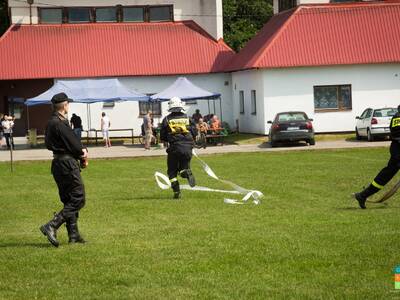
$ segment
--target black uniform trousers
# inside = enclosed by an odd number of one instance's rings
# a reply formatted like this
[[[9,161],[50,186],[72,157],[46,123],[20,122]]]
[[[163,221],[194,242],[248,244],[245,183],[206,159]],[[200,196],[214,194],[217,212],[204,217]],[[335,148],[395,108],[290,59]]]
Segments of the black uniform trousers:
[[[78,213],[80,209],[84,207],[85,203],[85,192],[83,183],[80,172],[80,167],[78,161],[71,157],[64,159],[53,159],[51,169],[54,178],[58,187],[60,199],[64,206],[62,211],[62,215],[67,219],[74,219],[78,217]]]
[[[168,171],[167,171],[169,179],[171,179],[176,178],[179,172],[183,170],[191,168],[190,167],[190,163],[192,156],[192,151],[190,148],[186,149],[173,149],[169,148],[167,161]]]
[[[396,174],[399,171],[400,167],[400,142],[395,140],[393,140],[390,147],[390,152],[391,156],[386,167],[381,170],[375,178],[374,181],[378,184],[382,186],[386,185]]]

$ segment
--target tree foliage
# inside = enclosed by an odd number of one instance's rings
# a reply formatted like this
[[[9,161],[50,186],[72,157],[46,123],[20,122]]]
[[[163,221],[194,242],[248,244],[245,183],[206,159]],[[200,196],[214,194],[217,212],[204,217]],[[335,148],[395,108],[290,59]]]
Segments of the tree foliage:
[[[7,0],[0,0],[0,36],[6,31],[9,26],[8,21],[7,2]]]
[[[228,45],[236,51],[239,51],[263,26],[270,18],[273,15],[272,0],[223,0],[224,33],[224,38]]]

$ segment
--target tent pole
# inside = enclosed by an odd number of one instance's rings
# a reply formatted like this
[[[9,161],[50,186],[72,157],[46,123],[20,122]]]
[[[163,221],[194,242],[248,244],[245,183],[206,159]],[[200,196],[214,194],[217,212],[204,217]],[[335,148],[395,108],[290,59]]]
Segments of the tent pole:
[[[213,101],[213,112],[216,116],[216,109],[215,102],[215,98]]]
[[[30,129],[30,123],[29,110],[29,106],[26,106],[27,112],[27,126],[28,132]]]
[[[209,99],[207,99],[208,103],[208,115],[210,115],[210,104]]]
[[[220,107],[220,117],[221,123],[223,120],[222,105],[222,99],[223,98],[219,97]]]

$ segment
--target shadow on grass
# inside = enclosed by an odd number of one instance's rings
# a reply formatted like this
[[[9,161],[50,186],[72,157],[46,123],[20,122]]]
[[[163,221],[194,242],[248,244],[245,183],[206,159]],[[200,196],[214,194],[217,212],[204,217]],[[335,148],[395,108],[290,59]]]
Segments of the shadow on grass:
[[[162,196],[157,197],[151,196],[130,197],[117,197],[119,198],[114,200],[121,201],[138,201],[136,200],[143,201],[152,201],[167,200],[171,200],[172,196],[172,192],[171,194],[167,194]]]
[[[304,142],[294,142],[278,143],[276,147],[272,147],[270,143],[269,142],[265,142],[263,143],[258,145],[257,147],[260,148],[293,148],[308,147],[308,144]]]
[[[362,211],[369,210],[388,209],[392,209],[396,207],[390,207],[386,204],[381,204],[379,205],[375,204],[377,206],[370,206],[374,204],[374,203],[367,203],[367,209],[362,209],[359,207],[339,207],[334,209],[339,210],[344,210],[342,211],[352,210],[358,210]]]
[[[18,243],[14,242],[15,243],[11,242],[9,243],[0,243],[0,248],[53,248],[55,247],[50,244],[45,242],[41,243],[33,243],[29,242],[25,243],[21,242]]]

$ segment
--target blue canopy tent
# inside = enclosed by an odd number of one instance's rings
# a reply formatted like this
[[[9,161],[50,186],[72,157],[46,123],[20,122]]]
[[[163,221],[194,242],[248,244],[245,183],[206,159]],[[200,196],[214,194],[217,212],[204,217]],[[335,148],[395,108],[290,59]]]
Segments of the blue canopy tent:
[[[63,92],[67,94],[69,98],[73,99],[77,103],[84,103],[88,105],[88,129],[90,129],[90,115],[89,104],[93,103],[102,102],[127,101],[149,101],[149,97],[143,94],[129,90],[116,78],[100,78],[98,79],[71,79],[55,80],[55,84],[47,91],[33,98],[28,99],[25,103],[28,107],[31,106],[47,104],[51,104],[51,99],[55,94]],[[29,126],[29,108],[28,110],[28,128]]]
[[[220,105],[221,119],[222,121],[222,112],[221,93],[213,93],[205,90],[195,85],[191,82],[185,77],[179,77],[174,83],[163,91],[159,93],[155,94],[150,97],[152,101],[167,101],[173,97],[180,97],[183,101],[196,100],[208,100],[208,108],[210,114],[210,105],[209,100],[220,100]],[[215,101],[214,102],[214,113],[215,111]]]
[[[125,101],[148,101],[149,97],[143,94],[129,90],[119,82],[118,78],[102,79],[70,79],[56,80],[54,85],[47,91],[36,97],[28,99],[25,103],[27,106],[31,106],[43,104],[50,104],[53,96],[58,93],[63,92],[67,94],[69,98],[73,98],[74,102],[91,104],[90,103],[102,102]]]

